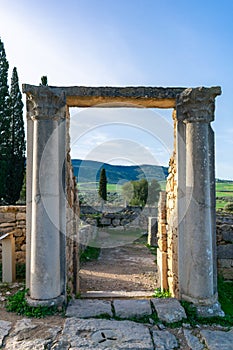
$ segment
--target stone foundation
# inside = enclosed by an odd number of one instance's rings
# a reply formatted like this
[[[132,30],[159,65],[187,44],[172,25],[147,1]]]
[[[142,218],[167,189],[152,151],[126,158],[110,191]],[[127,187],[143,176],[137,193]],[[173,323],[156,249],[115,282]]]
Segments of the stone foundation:
[[[222,215],[218,214],[216,223],[217,233],[217,259],[218,271],[225,279],[229,280],[233,280],[233,215]]]

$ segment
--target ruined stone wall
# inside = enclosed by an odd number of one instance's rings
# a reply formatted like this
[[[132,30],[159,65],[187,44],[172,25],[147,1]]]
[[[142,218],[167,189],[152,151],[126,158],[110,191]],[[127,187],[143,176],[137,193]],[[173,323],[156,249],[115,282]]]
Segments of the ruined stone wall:
[[[216,227],[217,233],[217,259],[218,273],[222,275],[225,279],[229,280],[233,280],[233,215],[217,215]]]
[[[141,228],[147,230],[148,226],[148,217],[152,216],[157,217],[157,207],[146,207],[142,208],[137,206],[117,207],[111,207],[111,211],[107,211],[108,207],[102,214],[101,208],[94,208],[90,206],[81,206],[80,210],[81,216],[82,221],[86,223],[94,226],[98,226],[123,227],[128,226],[137,228]]]
[[[166,190],[167,196],[166,206],[167,216],[167,269],[168,287],[172,295],[173,296],[178,297],[179,293],[178,278],[178,246],[177,223],[177,180],[176,157],[175,150],[174,153],[170,160],[169,165],[169,174],[167,180]]]
[[[79,264],[79,257],[78,250],[79,252],[78,237],[79,213],[79,206],[77,186],[76,179],[74,175],[71,161],[70,152],[70,145],[69,126],[70,122],[69,113],[67,110],[67,117],[66,152],[66,276],[67,290],[68,294],[74,294],[78,292],[79,286],[78,276]]]
[[[0,206],[0,233],[13,233],[15,239],[16,259],[16,263],[24,264],[26,259],[26,206]],[[0,240],[0,263],[2,260],[2,245]]]
[[[173,114],[174,128],[174,149],[172,157],[170,158],[166,188],[166,192],[161,193],[159,204],[158,225],[158,253],[157,257],[161,280],[161,289],[168,289],[174,297],[179,297],[178,274],[178,246],[177,223],[177,175],[176,152],[176,114],[174,110]]]

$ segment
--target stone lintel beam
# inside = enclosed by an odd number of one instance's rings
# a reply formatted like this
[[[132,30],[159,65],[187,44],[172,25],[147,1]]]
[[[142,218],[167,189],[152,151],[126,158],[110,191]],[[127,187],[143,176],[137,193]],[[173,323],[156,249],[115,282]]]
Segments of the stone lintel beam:
[[[177,120],[186,122],[184,123],[199,122],[204,122],[209,123],[214,120],[215,100],[215,96],[221,95],[221,87],[213,87],[209,88],[201,87],[196,88],[188,88],[184,90],[181,94],[177,96]]]
[[[182,88],[144,87],[92,87],[76,86],[70,87],[36,86],[25,84],[23,86],[23,92],[27,94],[28,97],[36,95],[43,95],[48,93],[53,94],[56,96],[61,96],[64,94],[66,97],[66,103],[68,107],[123,107],[127,107],[131,108],[135,107],[156,108],[174,108],[176,105],[176,97],[186,89],[181,87]]]

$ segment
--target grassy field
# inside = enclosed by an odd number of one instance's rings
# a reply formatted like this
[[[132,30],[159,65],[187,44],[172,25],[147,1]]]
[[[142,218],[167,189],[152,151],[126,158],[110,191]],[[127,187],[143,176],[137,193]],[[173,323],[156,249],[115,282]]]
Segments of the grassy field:
[[[233,202],[233,181],[221,181],[220,183],[219,179],[216,183],[216,209],[219,210],[223,209],[225,205],[229,202]],[[98,192],[98,183],[96,182],[89,182],[87,183],[79,183],[78,186],[80,193],[82,193],[94,191]],[[110,193],[117,193],[121,194],[121,184],[107,184],[107,191]],[[161,181],[160,184],[161,190],[165,190],[166,185],[166,181]]]
[[[230,182],[226,181],[218,182],[217,180],[216,185],[216,209],[223,209],[226,204],[230,201],[232,201],[233,203],[233,182],[229,181]]]

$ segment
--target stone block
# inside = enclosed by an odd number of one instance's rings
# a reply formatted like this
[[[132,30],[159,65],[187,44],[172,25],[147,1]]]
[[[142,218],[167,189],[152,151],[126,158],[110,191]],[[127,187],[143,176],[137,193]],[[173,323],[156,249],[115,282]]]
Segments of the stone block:
[[[232,242],[233,244],[233,228],[232,226],[229,230],[225,231],[222,232],[222,236],[223,240],[225,240],[227,242]]]
[[[187,318],[186,315],[184,308],[181,305],[178,300],[173,298],[169,298],[159,299],[153,298],[152,301],[153,304],[157,313],[159,319],[167,323],[171,323],[180,321],[183,319]]]
[[[217,247],[217,258],[220,259],[233,259],[233,244],[227,244],[225,245],[221,245]]]
[[[228,350],[232,349],[233,339],[233,332],[231,331],[225,332],[227,331],[215,330],[202,330],[201,329],[200,334],[206,345],[208,349],[213,350],[220,350],[220,349],[224,350],[224,349]]]
[[[152,312],[149,300],[115,300],[114,303],[115,313],[117,317],[126,318],[137,317],[141,317],[151,315]]]
[[[170,349],[168,350],[177,349],[178,347],[178,343],[176,338],[173,334],[168,331],[164,330],[162,331],[152,330],[152,336],[154,341],[155,347],[155,349]]]
[[[233,266],[233,259],[218,259],[218,267],[221,268],[232,268]]]
[[[167,241],[164,239],[160,239],[162,238],[158,239],[158,245],[159,249],[163,252],[166,252],[167,250]]]
[[[16,216],[15,213],[7,212],[0,212],[0,223],[11,223],[15,221],[16,220]]]
[[[81,319],[77,320],[77,318],[69,318],[65,320],[64,328],[59,341],[61,345],[58,349],[83,349],[87,350],[102,349],[119,349],[124,350],[128,349],[135,350],[150,350],[154,348],[149,330],[147,327],[142,324],[126,320],[122,321],[98,319],[87,319],[89,320]],[[63,344],[67,344],[68,342],[69,346],[64,348]]]
[[[168,289],[167,272],[167,253],[159,251],[161,250],[159,249],[157,249],[157,263],[160,276],[160,281],[161,287],[163,290],[167,290]]]
[[[102,218],[100,221],[101,225],[107,226],[111,225],[111,219],[106,218]]]
[[[78,299],[80,300],[72,300],[69,304],[66,311],[66,317],[88,318],[103,315],[108,315],[112,317],[113,315],[112,316],[111,302],[109,301],[98,300]]]
[[[21,221],[22,220],[26,221],[26,213],[21,212],[17,212],[19,213],[16,213],[16,221]]]

